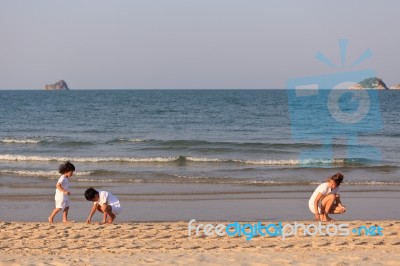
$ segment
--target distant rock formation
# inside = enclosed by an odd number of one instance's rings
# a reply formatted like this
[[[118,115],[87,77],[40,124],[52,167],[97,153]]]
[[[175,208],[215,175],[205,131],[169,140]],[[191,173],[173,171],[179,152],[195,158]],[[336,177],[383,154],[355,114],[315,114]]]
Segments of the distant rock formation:
[[[374,87],[377,89],[383,90],[384,89],[389,89],[383,81],[382,79],[376,78],[376,83],[372,84],[376,86]]]
[[[388,89],[388,88],[382,79],[376,77],[373,77],[365,79],[357,84],[356,84],[352,86],[348,88],[350,89],[374,89],[383,90]]]
[[[354,85],[349,87],[350,90],[355,90],[364,89],[361,84],[357,84],[359,83],[355,84]]]
[[[400,83],[398,84],[397,84],[393,86],[390,87],[390,89],[396,90],[400,90]]]
[[[47,90],[69,90],[67,83],[63,80],[61,80],[53,84],[48,84],[44,86],[44,89]]]

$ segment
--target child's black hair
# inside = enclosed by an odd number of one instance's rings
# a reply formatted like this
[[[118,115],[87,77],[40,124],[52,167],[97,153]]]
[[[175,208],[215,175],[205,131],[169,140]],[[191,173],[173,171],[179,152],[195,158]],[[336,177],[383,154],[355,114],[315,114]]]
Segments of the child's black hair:
[[[86,190],[84,196],[85,194],[85,198],[89,201],[91,201],[96,197],[94,196],[99,195],[99,192],[92,187],[91,187]]]
[[[68,161],[65,162],[59,166],[59,172],[60,174],[64,174],[70,171],[75,171],[75,166],[71,163]]]

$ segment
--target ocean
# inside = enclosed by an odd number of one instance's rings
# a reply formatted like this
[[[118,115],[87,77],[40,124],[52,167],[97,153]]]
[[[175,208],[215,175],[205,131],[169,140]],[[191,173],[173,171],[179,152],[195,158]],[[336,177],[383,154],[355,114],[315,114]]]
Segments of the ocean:
[[[345,176],[343,191],[358,197],[364,193],[379,193],[379,197],[387,197],[398,200],[400,188],[400,108],[400,94],[396,91],[379,91],[381,129],[371,132],[362,124],[354,124],[357,143],[373,147],[379,152],[379,156],[363,153],[362,149],[350,155],[346,134],[337,136],[331,141],[332,155],[313,158],[304,157],[304,151],[322,148],[321,137],[329,135],[332,129],[328,126],[321,129],[312,125],[312,117],[296,115],[296,125],[310,123],[307,139],[298,138],[293,131],[293,115],[286,90],[93,90],[41,91],[0,91],[0,197],[7,207],[0,208],[0,219],[9,220],[20,219],[25,220],[40,219],[41,215],[24,215],[14,209],[30,210],[33,206],[41,206],[42,213],[51,212],[56,181],[59,177],[57,170],[59,164],[69,159],[77,169],[71,180],[72,200],[86,207],[82,194],[85,188],[90,186],[111,191],[132,204],[132,215],[126,215],[125,220],[150,220],[187,219],[191,208],[189,203],[210,206],[210,214],[204,209],[198,217],[205,219],[221,219],[230,218],[251,219],[265,215],[252,212],[245,206],[235,213],[221,215],[229,204],[244,203],[246,199],[256,199],[261,202],[269,198],[303,200],[307,211],[307,200],[317,185],[340,170]],[[376,218],[400,218],[398,209],[378,216]],[[210,200],[218,200],[226,205],[216,209],[209,205]],[[283,212],[273,218],[297,218]],[[162,204],[169,204],[169,215],[162,212]],[[135,206],[140,209],[141,213],[135,212]],[[151,211],[152,207],[159,217]]]

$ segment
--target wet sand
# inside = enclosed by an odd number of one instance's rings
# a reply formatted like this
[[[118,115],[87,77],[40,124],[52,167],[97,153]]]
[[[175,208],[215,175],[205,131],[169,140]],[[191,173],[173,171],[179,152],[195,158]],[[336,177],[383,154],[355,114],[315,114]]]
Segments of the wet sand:
[[[308,207],[308,200],[315,188],[314,186],[256,186],[201,184],[134,184],[119,183],[115,184],[107,184],[97,187],[102,190],[110,191],[120,199],[122,207],[122,211],[116,222],[170,221],[188,221],[192,219],[216,221],[236,220],[247,221],[264,220],[275,221],[298,220],[312,220],[313,216]],[[349,211],[342,215],[333,217],[339,220],[400,220],[400,211],[398,204],[400,197],[398,186],[355,186],[347,185],[343,187],[341,195],[342,201]],[[46,187],[40,183],[35,187],[24,182],[20,186],[12,185],[0,186],[0,220],[9,222],[18,221],[46,222],[50,213],[54,208],[54,183],[46,183]],[[71,219],[82,222],[86,220],[92,204],[84,199],[83,193],[90,184],[75,183],[71,190],[69,215]],[[61,214],[57,214],[55,221],[61,221]]]

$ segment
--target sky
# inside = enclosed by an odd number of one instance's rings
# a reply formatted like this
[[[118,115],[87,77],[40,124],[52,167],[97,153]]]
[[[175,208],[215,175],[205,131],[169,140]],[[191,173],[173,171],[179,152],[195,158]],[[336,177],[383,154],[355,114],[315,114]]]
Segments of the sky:
[[[53,83],[62,79],[66,81],[71,89],[262,89],[285,88],[287,80],[291,78],[313,76],[339,72],[371,69],[390,86],[400,83],[399,68],[397,64],[400,60],[400,48],[399,19],[400,1],[344,0],[333,1],[289,0],[134,0],[24,0],[0,0],[0,89],[42,89],[43,85]],[[347,62],[342,67],[338,43],[338,39],[348,39]],[[368,48],[372,52],[372,56],[356,67],[349,67]],[[340,67],[335,69],[315,59],[318,51]]]

